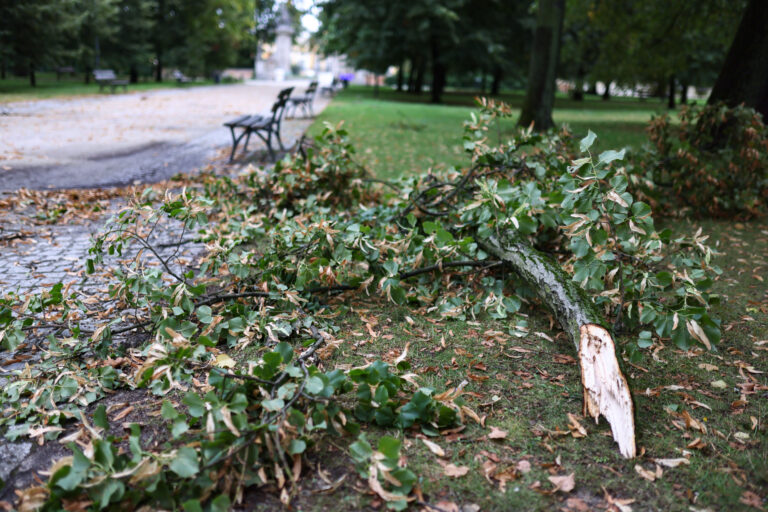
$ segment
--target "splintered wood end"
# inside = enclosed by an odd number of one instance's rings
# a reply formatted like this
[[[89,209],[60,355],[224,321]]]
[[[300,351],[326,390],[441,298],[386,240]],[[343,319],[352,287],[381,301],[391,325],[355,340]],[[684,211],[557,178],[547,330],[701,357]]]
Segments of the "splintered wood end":
[[[584,396],[584,414],[593,417],[596,421],[601,413],[610,423],[613,439],[618,443],[621,454],[628,459],[636,456],[635,430],[633,405],[627,381],[622,373],[617,360],[614,341],[608,331],[595,324],[580,325],[579,355]]]

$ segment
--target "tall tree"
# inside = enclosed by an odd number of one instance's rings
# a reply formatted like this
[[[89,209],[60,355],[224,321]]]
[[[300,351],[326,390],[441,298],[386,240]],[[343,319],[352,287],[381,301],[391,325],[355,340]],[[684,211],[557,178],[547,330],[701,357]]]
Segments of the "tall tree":
[[[734,39],[727,54],[724,64],[716,81],[709,99],[710,104],[719,101],[723,101],[732,106],[743,103],[762,113],[764,118],[768,120],[768,3],[764,0],[750,0],[745,10]]]
[[[537,21],[530,61],[527,90],[518,124],[524,126],[534,123],[534,128],[539,131],[547,130],[554,125],[552,114],[554,102],[556,73],[559,60],[561,35],[565,12],[565,0],[539,0],[538,4]]]

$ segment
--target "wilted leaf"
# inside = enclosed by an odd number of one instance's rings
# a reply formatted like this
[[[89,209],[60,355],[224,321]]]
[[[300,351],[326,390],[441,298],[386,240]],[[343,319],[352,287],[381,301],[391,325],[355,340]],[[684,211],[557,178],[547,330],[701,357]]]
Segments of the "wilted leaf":
[[[728,386],[727,385],[723,380],[718,380],[711,382],[711,386],[717,389],[724,389]]]
[[[422,441],[432,453],[440,457],[444,457],[445,453],[443,449],[436,443],[432,441],[426,439],[422,439]]]
[[[498,427],[492,426],[491,427],[491,433],[487,435],[489,439],[505,439],[507,436],[508,432],[500,429]]]
[[[444,470],[444,474],[449,477],[461,477],[465,475],[469,472],[469,468],[466,466],[457,466],[451,463],[445,466]]]
[[[571,473],[571,474],[563,476],[549,476],[548,479],[555,487],[554,491],[557,492],[558,491],[566,493],[570,492],[574,489],[575,485],[575,473]]]
[[[223,353],[216,356],[215,361],[215,366],[223,368],[234,368],[236,363],[228,354]]]
[[[691,462],[686,458],[675,458],[673,459],[654,459],[655,462],[660,465],[671,468],[674,468],[680,465],[687,465]]]

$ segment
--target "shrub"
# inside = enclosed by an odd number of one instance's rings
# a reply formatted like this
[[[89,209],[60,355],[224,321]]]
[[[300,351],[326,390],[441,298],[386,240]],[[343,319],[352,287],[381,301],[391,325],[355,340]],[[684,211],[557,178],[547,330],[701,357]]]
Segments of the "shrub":
[[[673,126],[667,114],[652,119],[648,129],[651,145],[641,152],[635,163],[656,188],[648,186],[643,191],[662,206],[654,210],[687,214],[699,217],[709,217],[746,219],[765,215],[768,196],[768,130],[760,114],[750,108],[740,107],[730,108],[722,104],[701,107],[684,107],[680,113],[680,126]]]

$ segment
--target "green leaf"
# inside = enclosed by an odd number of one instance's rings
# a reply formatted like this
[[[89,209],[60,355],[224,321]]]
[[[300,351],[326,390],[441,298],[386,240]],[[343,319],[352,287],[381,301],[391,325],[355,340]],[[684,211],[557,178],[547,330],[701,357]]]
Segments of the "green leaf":
[[[587,136],[580,141],[580,151],[583,152],[587,151],[593,144],[597,136],[589,129]]]
[[[189,414],[193,417],[197,418],[202,417],[205,412],[205,404],[202,398],[198,395],[192,392],[188,392],[183,399],[183,403],[187,405]]]
[[[284,399],[276,398],[271,400],[266,400],[262,402],[262,407],[268,411],[278,411],[283,408],[285,404]]]
[[[174,439],[176,439],[189,430],[189,426],[187,422],[182,418],[180,417],[175,419],[172,426],[171,433]]]
[[[303,453],[306,449],[306,442],[299,439],[295,439],[290,442],[287,452],[292,455],[299,454]]]
[[[161,408],[161,414],[164,419],[169,420],[173,420],[177,418],[179,414],[168,400],[163,400]]]
[[[316,376],[311,376],[306,382],[305,389],[308,393],[313,394],[318,394],[324,389],[325,385],[323,381],[320,377]]]
[[[101,404],[96,409],[94,412],[93,419],[94,425],[103,429],[106,431],[109,429],[109,422],[107,416],[106,409],[105,405]]]
[[[625,156],[625,150],[623,149],[620,151],[610,150],[602,152],[599,156],[599,163],[606,163],[604,164],[610,163],[616,160],[623,160]],[[584,149],[581,150],[584,151]]]
[[[196,313],[197,316],[200,321],[205,324],[210,324],[212,321],[212,310],[208,305],[204,305],[197,308]]]
[[[186,446],[179,449],[176,456],[169,465],[169,469],[182,478],[190,478],[197,474],[199,470],[198,460],[196,451],[192,448]]]
[[[377,450],[384,455],[389,459],[396,460],[398,459],[402,443],[401,441],[393,437],[389,436],[383,436],[379,441]]]

